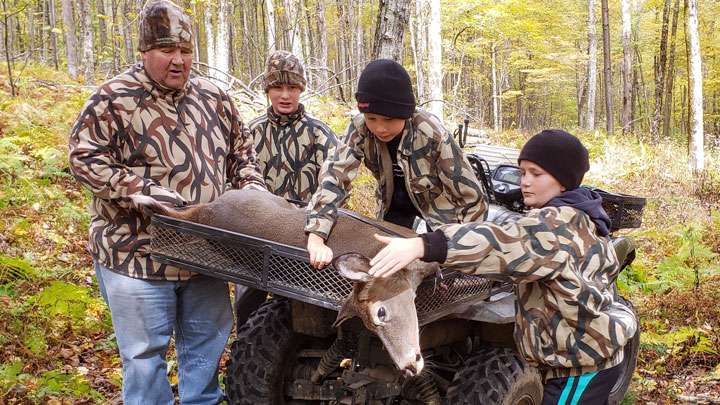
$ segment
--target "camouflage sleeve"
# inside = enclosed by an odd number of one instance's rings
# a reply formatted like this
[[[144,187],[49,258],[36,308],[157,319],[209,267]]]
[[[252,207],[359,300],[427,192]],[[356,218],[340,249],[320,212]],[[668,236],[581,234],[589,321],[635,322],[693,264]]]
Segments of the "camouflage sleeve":
[[[229,116],[231,120],[230,137],[230,150],[227,161],[228,166],[227,171],[228,180],[234,188],[242,189],[247,188],[251,189],[266,190],[265,183],[254,146],[253,137],[247,126],[245,126],[233,101],[228,97],[224,103],[229,112]]]
[[[319,187],[313,195],[308,205],[306,226],[304,231],[315,233],[326,239],[335,221],[338,208],[346,198],[352,182],[356,176],[358,168],[364,156],[363,150],[364,137],[359,133],[351,122],[346,131],[342,141],[338,141],[334,150],[325,161],[319,175]]]
[[[490,278],[518,282],[531,282],[543,279],[552,279],[558,276],[566,266],[571,254],[568,246],[575,236],[569,229],[574,228],[572,222],[578,221],[577,211],[567,207],[562,209],[552,208],[533,211],[525,217],[499,225],[488,222],[444,225],[440,229],[447,238],[447,257],[445,265],[466,273],[486,276]]]
[[[440,148],[439,168],[438,172],[441,180],[454,198],[456,214],[456,218],[463,223],[483,221],[487,218],[488,200],[467,159],[462,150],[450,134],[446,133],[443,140],[445,145]]]
[[[181,206],[188,202],[177,192],[161,186],[151,179],[136,174],[125,165],[120,157],[121,146],[118,140],[118,133],[123,130],[123,120],[119,113],[115,112],[110,100],[98,91],[89,98],[75,121],[69,137],[69,167],[73,176],[99,198],[111,201],[121,207],[126,209],[133,208],[127,196],[139,194],[151,196],[158,200]]]
[[[325,162],[334,151],[338,143],[338,139],[335,133],[325,124],[319,121],[319,123],[315,129],[315,143],[316,145],[315,158],[317,162]]]

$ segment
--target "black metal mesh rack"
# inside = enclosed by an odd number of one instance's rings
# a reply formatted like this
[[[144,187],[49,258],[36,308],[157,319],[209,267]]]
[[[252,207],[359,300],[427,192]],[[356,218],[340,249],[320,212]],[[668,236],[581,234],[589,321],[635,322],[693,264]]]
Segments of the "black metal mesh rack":
[[[155,261],[184,268],[189,270],[335,310],[339,310],[342,301],[352,290],[352,282],[340,275],[332,266],[323,270],[316,270],[309,263],[307,250],[216,228],[155,214],[152,219],[151,244],[151,257]],[[418,288],[416,294],[416,306],[420,324],[426,324],[454,312],[459,308],[486,299],[497,290],[507,290],[507,285],[496,287],[491,280],[455,272],[444,271],[443,287],[437,287],[435,277],[427,278]]]
[[[646,198],[606,191],[598,188],[593,188],[602,198],[602,206],[610,218],[612,231],[628,228],[637,228],[641,226],[642,222],[642,213],[646,202]]]

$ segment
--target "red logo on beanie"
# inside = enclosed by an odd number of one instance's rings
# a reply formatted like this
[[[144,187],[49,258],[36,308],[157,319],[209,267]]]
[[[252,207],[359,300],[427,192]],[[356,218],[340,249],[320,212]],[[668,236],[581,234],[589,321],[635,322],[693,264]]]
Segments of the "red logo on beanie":
[[[365,102],[363,103],[358,103],[358,108],[366,108],[370,106],[370,103],[369,102]]]

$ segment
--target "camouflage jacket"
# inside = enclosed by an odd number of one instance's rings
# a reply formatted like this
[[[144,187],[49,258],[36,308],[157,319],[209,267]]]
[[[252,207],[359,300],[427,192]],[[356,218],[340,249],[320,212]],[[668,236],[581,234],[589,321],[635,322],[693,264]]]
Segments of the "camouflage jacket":
[[[486,216],[488,202],[467,159],[451,135],[433,115],[417,108],[413,117],[407,120],[402,133],[397,155],[397,161],[403,172],[411,200],[431,229],[443,224],[482,221]],[[391,158],[385,143],[378,140],[365,125],[363,113],[354,116],[335,152],[325,163],[322,169],[319,190],[314,194],[308,207],[308,220],[305,230],[327,238],[335,220],[338,207],[344,200],[361,162],[370,170],[377,181],[376,196],[378,203],[377,219],[382,219],[389,209],[393,192],[393,175]]]
[[[88,99],[76,120],[69,138],[69,166],[75,178],[92,192],[89,250],[95,259],[112,270],[136,278],[158,280],[185,280],[194,275],[188,271],[152,262],[149,257],[149,236],[150,218],[132,207],[127,196],[135,194],[147,195],[175,205],[194,204],[212,201],[224,192],[229,181],[234,188],[265,188],[252,144],[252,140],[229,96],[207,80],[191,77],[183,89],[169,91],[158,86],[147,74],[142,65],[138,64],[126,72],[101,85]]]
[[[337,143],[336,135],[327,125],[307,114],[301,103],[297,112],[290,115],[278,115],[270,107],[266,114],[251,120],[248,125],[252,134],[261,169],[268,190],[279,196],[307,202],[318,187],[318,176],[323,163],[328,156],[334,149]]]
[[[596,234],[596,226],[585,212],[566,206],[531,210],[526,217],[500,225],[489,223],[444,226],[440,228],[447,239],[447,258],[444,265],[464,272],[514,282],[516,297],[515,341],[520,352],[528,363],[539,368],[546,378],[576,376],[608,368],[620,363],[623,358],[622,348],[637,331],[637,319],[630,309],[614,299],[614,283],[621,268],[609,238]]]

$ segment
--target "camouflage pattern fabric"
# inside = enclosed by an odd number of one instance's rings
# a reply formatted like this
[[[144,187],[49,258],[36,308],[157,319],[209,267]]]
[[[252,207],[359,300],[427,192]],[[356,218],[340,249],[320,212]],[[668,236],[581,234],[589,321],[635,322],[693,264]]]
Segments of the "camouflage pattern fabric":
[[[416,109],[412,117],[406,121],[398,149],[397,161],[403,172],[411,200],[430,228],[434,229],[443,224],[481,221],[485,219],[488,206],[487,200],[466,157],[452,137],[435,116],[425,111]],[[345,199],[361,162],[365,164],[377,180],[376,197],[378,204],[377,218],[382,220],[389,209],[394,186],[391,158],[385,143],[380,141],[370,132],[365,124],[363,113],[353,117],[335,152],[324,164],[320,176],[320,189],[314,194],[308,207],[308,221],[305,230],[327,238],[335,220],[338,208]]]
[[[466,273],[514,282],[516,299],[515,339],[518,349],[528,363],[539,368],[546,378],[577,376],[609,368],[623,361],[623,347],[636,333],[638,322],[633,312],[627,307],[614,299],[614,283],[621,267],[608,238],[597,235],[595,225],[585,212],[569,207],[547,207],[530,211],[526,217],[501,225],[482,223],[444,226],[440,228],[448,240],[447,259],[443,265]]]
[[[75,121],[69,140],[69,166],[75,178],[92,192],[89,252],[103,265],[117,272],[136,278],[156,280],[186,280],[193,275],[188,271],[150,261],[149,234],[150,218],[132,207],[127,196],[137,194],[147,195],[176,206],[208,202],[223,194],[229,181],[236,188],[265,188],[249,133],[245,128],[234,103],[229,96],[207,80],[191,77],[184,89],[173,91],[163,90],[148,77],[141,63],[101,85],[89,98]]]
[[[263,78],[263,85],[266,92],[272,87],[282,84],[289,84],[297,86],[303,91],[306,89],[306,80],[304,76],[304,69],[297,57],[288,51],[279,50],[272,53],[267,60],[265,72]]]
[[[165,47],[178,47],[187,49],[192,51],[192,32],[190,18],[180,7],[169,1],[161,0],[149,4],[143,11],[141,15],[141,23],[138,28],[139,51],[143,52],[151,49]]]
[[[250,129],[266,185],[269,191],[281,197],[304,201],[308,201],[318,187],[318,178],[323,162],[334,149],[337,143],[336,135],[327,125],[307,114],[301,103],[297,112],[290,115],[278,115],[269,107],[265,115],[253,119],[248,125]]]

